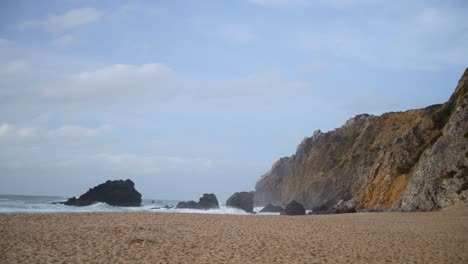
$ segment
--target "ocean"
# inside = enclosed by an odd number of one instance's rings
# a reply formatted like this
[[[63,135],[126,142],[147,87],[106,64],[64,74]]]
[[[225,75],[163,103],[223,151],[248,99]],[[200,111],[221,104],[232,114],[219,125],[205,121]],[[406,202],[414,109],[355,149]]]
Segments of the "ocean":
[[[67,206],[59,203],[67,200],[67,197],[47,196],[12,195],[0,195],[0,214],[23,213],[53,213],[98,212],[141,212],[184,213],[222,214],[250,215],[242,210],[227,207],[221,203],[219,209],[204,210],[186,209],[164,208],[165,206],[174,207],[180,201],[170,200],[159,200],[143,199],[141,207],[125,207],[111,206],[104,203],[98,203],[88,206],[79,207],[73,206]],[[253,210],[258,213],[263,207],[257,207]],[[259,214],[274,215],[279,213],[261,213]]]

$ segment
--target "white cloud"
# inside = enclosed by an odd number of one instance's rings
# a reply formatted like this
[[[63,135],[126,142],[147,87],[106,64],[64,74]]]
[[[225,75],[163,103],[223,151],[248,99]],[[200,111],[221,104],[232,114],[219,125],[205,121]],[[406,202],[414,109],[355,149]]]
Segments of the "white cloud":
[[[66,103],[81,102],[92,102],[90,103],[103,102],[117,103],[126,102],[138,102],[146,100],[163,100],[170,96],[176,92],[178,83],[172,70],[164,64],[158,63],[150,63],[152,64],[135,65],[117,64],[98,69],[94,71],[84,72],[68,77],[58,84],[45,90],[43,96],[48,99]]]
[[[220,31],[220,34],[227,42],[239,44],[246,44],[251,42],[255,40],[256,36],[252,29],[249,25],[243,24],[227,24],[222,27]]]
[[[95,128],[87,128],[79,126],[63,126],[57,129],[48,131],[45,135],[50,138],[65,137],[69,138],[70,137],[92,137],[99,136],[105,134],[106,134],[112,131],[112,127],[108,124]]]
[[[0,125],[0,138],[3,137],[5,137],[9,135],[14,131],[14,127],[10,124],[6,123],[4,123]]]
[[[16,124],[4,123],[0,125],[0,142],[8,143],[19,142],[28,139],[37,139],[41,141],[48,139],[53,139],[60,138],[64,139],[79,138],[84,138],[95,137],[108,134],[112,131],[112,127],[108,124],[106,124],[96,128],[88,128],[80,126],[74,126],[68,125],[62,126],[56,129],[47,129],[37,125],[33,122],[29,124]]]
[[[41,129],[34,127],[22,126],[14,124],[4,123],[0,125],[0,143],[9,143],[21,141],[32,138],[39,135]]]
[[[41,28],[46,29],[50,31],[59,31],[66,30],[79,27],[83,25],[92,23],[97,21],[102,17],[102,13],[97,10],[93,8],[79,8],[70,10],[60,15],[52,15],[44,20],[26,21],[19,24],[19,29],[37,28]]]
[[[52,43],[55,46],[60,48],[64,48],[71,45],[75,44],[77,41],[76,37],[70,34],[66,34],[64,35],[59,37],[53,40]]]
[[[303,49],[309,52],[341,59],[349,59],[375,66],[382,67],[423,70],[431,70],[443,68],[449,65],[465,67],[468,60],[468,52],[466,28],[468,28],[468,19],[457,10],[448,10],[428,8],[410,16],[400,17],[390,20],[370,20],[366,23],[374,25],[370,27],[363,27],[359,30],[341,25],[332,25],[312,32],[298,32],[296,38],[298,45]]]
[[[0,75],[13,75],[25,72],[29,65],[29,63],[27,60],[19,59],[18,60],[14,60],[3,64],[0,64]]]
[[[120,154],[100,153],[95,155],[91,156],[90,160],[98,163],[110,170],[124,171],[126,172],[140,174],[148,174],[183,168],[192,169],[207,169],[212,165],[212,161],[208,159],[198,158],[188,158],[172,156],[137,155],[135,154]]]

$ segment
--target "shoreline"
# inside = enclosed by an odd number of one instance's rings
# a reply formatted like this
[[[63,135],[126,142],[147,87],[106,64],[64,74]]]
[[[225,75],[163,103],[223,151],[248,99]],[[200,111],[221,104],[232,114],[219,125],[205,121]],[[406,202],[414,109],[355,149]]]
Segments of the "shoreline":
[[[468,262],[468,208],[457,207],[434,212],[392,213],[363,213],[331,215],[284,216],[268,215],[229,215],[185,213],[121,212],[103,212],[12,214],[0,214],[0,263],[21,262],[25,263],[58,261],[71,262],[84,262],[193,263],[318,263],[327,261],[334,262],[387,262],[464,263]]]

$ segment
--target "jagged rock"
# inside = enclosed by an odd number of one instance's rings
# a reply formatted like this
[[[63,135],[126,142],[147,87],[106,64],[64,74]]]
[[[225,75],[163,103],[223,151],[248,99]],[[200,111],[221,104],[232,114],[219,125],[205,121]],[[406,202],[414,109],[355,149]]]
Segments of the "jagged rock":
[[[350,119],[341,127],[329,132],[315,131],[312,137],[305,138],[297,148],[295,155],[279,159],[272,167],[270,171],[261,177],[256,184],[255,206],[262,206],[268,203],[284,204],[294,199],[310,209],[324,204],[333,205],[342,200],[353,200],[358,209],[379,208],[383,210],[409,211],[416,210],[433,210],[459,203],[468,204],[468,68],[463,75],[454,93],[446,103],[408,111],[386,113],[379,116],[364,114]]]
[[[213,194],[203,194],[203,197],[200,198],[198,203],[198,207],[201,209],[219,209],[219,203],[216,196]]]
[[[292,202],[288,204],[284,210],[279,214],[283,215],[305,215],[305,208],[299,203],[293,200]]]
[[[335,214],[352,213],[356,213],[356,206],[354,202],[350,200],[348,201],[341,200],[329,210],[328,213]]]
[[[122,180],[111,181],[109,180],[104,183],[97,186],[89,190],[78,198],[73,197],[69,199],[64,203],[65,205],[80,206],[87,206],[97,202],[103,202],[113,206],[141,206],[141,195],[134,187],[134,182],[128,179],[124,181]]]
[[[201,196],[198,203],[194,201],[190,201],[186,202],[183,201],[178,203],[175,208],[182,209],[200,209],[204,210],[213,209],[219,209],[219,204],[217,199],[215,195],[213,194],[203,194],[202,198]]]
[[[253,204],[254,194],[251,192],[237,192],[234,194],[227,200],[226,205],[230,207],[241,209],[247,212],[253,213]]]
[[[273,205],[270,203],[269,204],[264,207],[264,208],[260,210],[260,212],[265,213],[267,212],[270,213],[280,212],[284,210],[281,206],[277,206]]]

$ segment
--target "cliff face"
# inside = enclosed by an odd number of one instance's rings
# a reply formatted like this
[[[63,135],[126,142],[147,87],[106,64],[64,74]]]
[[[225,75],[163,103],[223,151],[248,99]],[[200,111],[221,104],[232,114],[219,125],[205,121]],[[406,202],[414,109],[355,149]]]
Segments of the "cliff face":
[[[326,133],[317,130],[312,137],[306,138],[299,144],[295,155],[279,159],[269,172],[261,177],[256,184],[255,203],[260,206],[269,203],[284,205],[294,200],[304,204],[308,208],[323,205],[331,206],[340,200],[352,200],[361,208],[382,208],[407,211],[414,210],[430,210],[461,202],[468,203],[468,102],[468,68],[449,101],[442,105],[436,105],[421,109],[388,113],[379,116],[367,115],[359,115],[349,120],[341,127]]]

